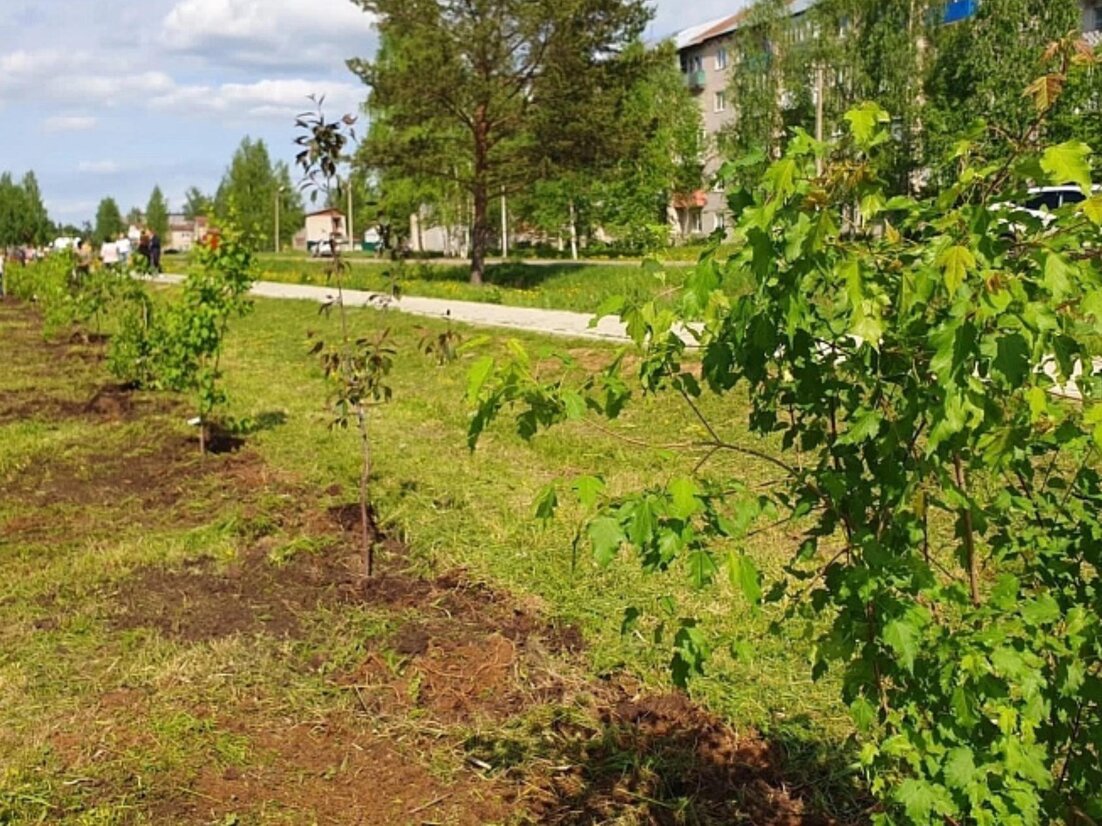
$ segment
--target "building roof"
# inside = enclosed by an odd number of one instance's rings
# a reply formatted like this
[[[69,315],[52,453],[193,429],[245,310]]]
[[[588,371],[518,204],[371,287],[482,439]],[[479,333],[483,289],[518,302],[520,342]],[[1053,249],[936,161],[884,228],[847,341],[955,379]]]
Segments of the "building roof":
[[[672,36],[678,51],[700,45],[708,41],[731,33],[737,30],[749,16],[757,0],[731,0],[731,10],[729,14],[683,30]],[[802,13],[812,6],[816,0],[789,0],[790,12],[793,16]]]
[[[328,208],[309,213],[305,216],[306,218],[328,215],[338,215],[343,217],[343,213],[341,210],[333,208]]]

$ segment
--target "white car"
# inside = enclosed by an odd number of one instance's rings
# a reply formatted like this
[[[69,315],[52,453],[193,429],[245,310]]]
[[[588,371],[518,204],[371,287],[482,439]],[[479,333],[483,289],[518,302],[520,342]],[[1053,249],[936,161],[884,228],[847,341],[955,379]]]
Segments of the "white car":
[[[312,257],[332,257],[334,250],[334,242],[330,240],[323,240],[316,243],[312,250]],[[342,240],[337,240],[335,243],[336,248],[341,252],[345,252],[346,243]]]
[[[1028,190],[1028,195],[1022,204],[1000,203],[990,207],[996,212],[1023,212],[1039,220],[1046,227],[1055,220],[1054,212],[1061,207],[1082,202],[1087,199],[1079,186],[1066,185],[1062,186],[1034,187]],[[1005,219],[999,219],[1019,232],[1023,230],[1021,226]],[[1096,185],[1092,188],[1094,194],[1102,193],[1102,185]]]

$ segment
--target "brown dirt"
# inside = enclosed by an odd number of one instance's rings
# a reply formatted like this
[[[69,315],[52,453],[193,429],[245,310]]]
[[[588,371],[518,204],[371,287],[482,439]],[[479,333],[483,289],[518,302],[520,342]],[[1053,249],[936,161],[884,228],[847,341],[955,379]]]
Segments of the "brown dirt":
[[[508,785],[466,772],[445,785],[420,764],[419,756],[366,730],[354,721],[328,720],[309,725],[298,725],[253,735],[252,743],[264,755],[260,764],[241,768],[210,767],[202,772],[192,788],[193,793],[166,812],[173,822],[216,822],[228,813],[279,809],[291,817],[288,822],[313,822],[325,824],[366,824],[443,823],[474,826],[506,820],[510,812]]]
[[[548,779],[544,806],[535,805],[541,823],[560,824],[599,821],[613,817],[626,804],[640,805],[646,823],[667,824],[681,823],[674,810],[655,801],[693,800],[694,814],[702,823],[743,823],[758,826],[789,826],[831,824],[834,820],[808,812],[804,801],[786,788],[783,752],[750,733],[739,734],[731,726],[692,703],[685,695],[676,693],[640,697],[621,686],[611,689],[620,699],[605,703],[599,712],[603,733],[581,746],[578,767]]]
[[[109,625],[117,630],[148,628],[183,644],[200,644],[237,634],[298,638],[306,635],[312,611],[322,605],[365,603],[392,613],[395,631],[387,638],[365,641],[361,665],[332,679],[348,700],[307,723],[242,704],[208,713],[220,728],[246,738],[252,755],[245,766],[201,765],[192,776],[152,787],[142,806],[155,823],[206,823],[276,811],[292,822],[359,824],[530,822],[552,824],[592,824],[616,820],[653,824],[698,823],[773,826],[826,823],[786,783],[784,751],[750,732],[738,732],[679,694],[646,695],[624,677],[605,682],[586,676],[578,629],[542,617],[539,604],[527,603],[455,571],[430,579],[402,572],[406,552],[401,543],[378,536],[386,551],[386,572],[364,584],[355,538],[360,514],[351,505],[330,509],[324,496],[267,467],[249,448],[200,460],[193,442],[179,435],[163,435],[124,454],[90,454],[83,459],[56,457],[23,470],[4,490],[28,501],[32,515],[57,504],[98,505],[139,525],[168,519],[177,525],[214,518],[222,500],[235,502],[244,522],[273,513],[254,505],[260,493],[277,493],[285,504],[270,527],[239,531],[245,550],[228,566],[200,557],[176,569],[148,567],[113,587]],[[572,709],[572,714],[541,725],[535,735],[541,754],[509,765],[479,757],[486,743],[468,738],[471,731],[498,733],[546,708]],[[124,687],[104,694],[87,713],[97,719],[129,720],[134,738],[154,698]],[[78,416],[149,418],[160,409],[101,386]],[[63,731],[52,744],[72,771],[96,757],[95,744]],[[269,561],[275,533],[314,538],[321,551],[301,553],[279,567]],[[48,536],[48,525],[22,514],[0,525],[0,537]],[[209,487],[213,505],[207,514],[181,509],[194,485]],[[424,754],[443,748],[453,764],[445,774],[428,771]],[[39,405],[39,414],[61,418],[73,412]],[[88,526],[77,518],[70,529],[83,532]],[[12,306],[0,305],[0,323]]]

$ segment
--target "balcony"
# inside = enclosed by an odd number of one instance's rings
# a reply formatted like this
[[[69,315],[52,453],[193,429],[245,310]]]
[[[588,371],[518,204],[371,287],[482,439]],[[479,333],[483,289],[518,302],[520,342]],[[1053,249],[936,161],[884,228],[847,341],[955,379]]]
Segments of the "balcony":
[[[691,91],[698,92],[704,89],[706,85],[706,74],[704,70],[689,71],[684,73],[684,79],[686,87]]]

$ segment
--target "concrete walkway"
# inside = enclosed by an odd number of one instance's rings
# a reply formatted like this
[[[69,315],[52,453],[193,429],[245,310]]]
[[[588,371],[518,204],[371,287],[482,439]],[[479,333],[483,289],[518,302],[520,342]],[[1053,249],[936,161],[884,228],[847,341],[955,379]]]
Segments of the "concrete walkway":
[[[343,294],[346,306],[392,310],[421,317],[439,319],[449,318],[453,321],[478,326],[499,328],[571,338],[623,342],[630,341],[623,324],[616,317],[605,317],[594,327],[589,327],[593,315],[569,311],[499,305],[456,300],[406,296],[396,299],[384,294],[346,289]],[[324,303],[335,298],[336,288],[257,281],[251,291],[252,295],[268,298],[302,300]],[[179,284],[185,277],[176,275],[162,275],[149,279],[156,283]]]

